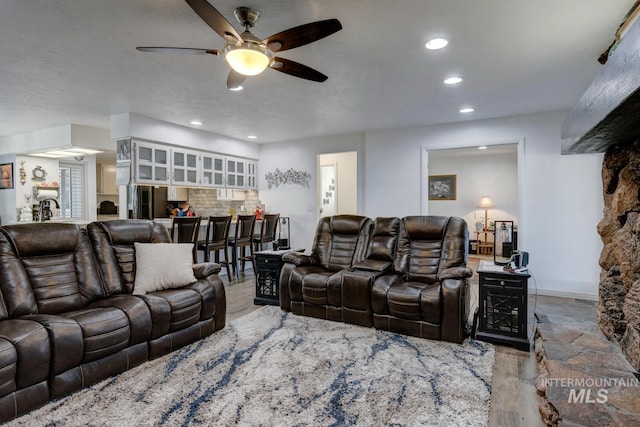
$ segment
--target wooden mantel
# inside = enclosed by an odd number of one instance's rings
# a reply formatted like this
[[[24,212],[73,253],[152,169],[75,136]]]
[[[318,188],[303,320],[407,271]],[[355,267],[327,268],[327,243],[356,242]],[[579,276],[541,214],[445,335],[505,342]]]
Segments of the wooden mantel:
[[[562,154],[605,152],[609,146],[634,140],[640,138],[640,20],[636,20],[595,79],[566,118],[562,127]]]

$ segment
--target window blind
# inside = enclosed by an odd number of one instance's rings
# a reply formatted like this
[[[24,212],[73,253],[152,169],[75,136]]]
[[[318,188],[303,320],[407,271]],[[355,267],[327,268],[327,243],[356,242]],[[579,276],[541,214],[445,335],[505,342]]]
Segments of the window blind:
[[[60,164],[59,169],[60,199],[60,218],[69,218],[82,219],[84,216],[83,210],[84,204],[84,167],[81,165],[74,165]]]

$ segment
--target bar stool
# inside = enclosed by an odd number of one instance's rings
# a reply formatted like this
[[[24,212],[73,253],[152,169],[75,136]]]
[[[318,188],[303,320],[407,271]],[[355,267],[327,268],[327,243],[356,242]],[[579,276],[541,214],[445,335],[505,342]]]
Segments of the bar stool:
[[[253,236],[253,241],[255,250],[259,251],[263,251],[263,244],[268,243],[275,241],[276,234],[276,230],[279,222],[280,214],[265,214],[262,222],[261,227],[260,233]]]
[[[206,228],[206,240],[197,242],[197,251],[204,251],[204,262],[210,262],[210,253],[214,250],[214,261],[222,266],[226,267],[228,280],[232,279],[229,266],[230,264],[228,257],[229,235],[231,220],[231,216],[209,216]],[[223,251],[224,255],[224,260],[220,260],[220,256],[219,251]]]
[[[201,217],[174,217],[172,223],[170,236],[173,243],[192,243],[193,247],[192,251],[194,264],[197,263],[197,244],[200,225]]]
[[[255,272],[255,266],[254,262],[252,241],[256,218],[255,215],[239,215],[237,221],[235,232],[235,236],[229,240],[229,245],[232,249],[232,265],[234,274],[239,278],[239,274],[238,261],[240,261],[242,266],[242,271],[244,272],[246,261],[251,261]],[[248,246],[250,254],[246,256],[246,249]],[[238,256],[238,249],[242,250]]]

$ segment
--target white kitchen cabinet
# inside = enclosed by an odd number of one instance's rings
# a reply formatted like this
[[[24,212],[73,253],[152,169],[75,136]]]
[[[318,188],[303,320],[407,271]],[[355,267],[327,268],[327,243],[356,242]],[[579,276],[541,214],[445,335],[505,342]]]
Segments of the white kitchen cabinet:
[[[195,186],[199,184],[200,166],[200,153],[193,151],[177,149],[171,149],[171,185],[180,185]]]
[[[135,181],[139,184],[170,184],[170,166],[169,162],[170,158],[170,148],[157,144],[134,141],[135,153]]]
[[[257,189],[257,161],[246,161],[246,189]]]
[[[226,169],[225,167],[226,163],[225,156],[214,154],[202,153],[201,174],[200,185],[210,187],[224,187],[226,182],[226,176],[225,178]]]
[[[246,181],[245,176],[246,164],[244,160],[231,157],[226,157],[226,187],[231,188],[246,188]]]
[[[188,201],[188,188],[181,187],[169,186],[167,189],[167,201]]]

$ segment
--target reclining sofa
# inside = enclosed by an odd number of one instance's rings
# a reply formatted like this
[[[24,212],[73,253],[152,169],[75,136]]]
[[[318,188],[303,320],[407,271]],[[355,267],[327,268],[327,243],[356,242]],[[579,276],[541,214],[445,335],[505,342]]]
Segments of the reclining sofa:
[[[91,223],[85,227],[62,223],[19,224],[0,227],[0,422],[6,421],[54,399],[95,383],[209,335],[225,326],[226,304],[224,288],[218,274],[220,266],[210,263],[192,265],[195,283],[133,296],[136,273],[135,243],[171,243],[166,227],[151,221],[139,220],[116,220]]]
[[[462,218],[437,216],[411,216],[403,218],[377,218],[373,221],[367,217],[348,215],[321,218],[318,225],[311,253],[307,255],[294,252],[283,254],[284,265],[280,277],[280,304],[282,309],[297,314],[356,324],[424,338],[461,343],[464,338],[464,331],[469,308],[468,295],[468,278],[472,276],[472,270],[466,267],[467,258],[468,234],[466,223]]]

